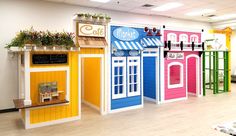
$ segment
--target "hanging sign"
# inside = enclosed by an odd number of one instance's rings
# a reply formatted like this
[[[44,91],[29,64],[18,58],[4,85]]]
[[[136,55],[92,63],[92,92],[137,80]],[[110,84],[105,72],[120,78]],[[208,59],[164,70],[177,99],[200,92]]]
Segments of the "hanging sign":
[[[172,53],[168,52],[167,55],[167,59],[170,59],[168,60],[173,59],[184,59],[184,53]]]
[[[107,36],[105,34],[106,32],[105,27],[104,25],[100,25],[88,24],[79,23],[78,26],[78,36],[82,36],[95,37],[103,37]]]
[[[139,33],[136,29],[128,27],[120,27],[116,29],[113,31],[113,36],[118,39],[122,41],[131,41],[135,40],[139,37]]]
[[[124,54],[124,51],[115,51],[114,54],[117,58],[118,57],[124,56],[125,52]]]
[[[66,54],[33,54],[32,57],[32,64],[67,64],[68,60],[68,55]]]
[[[138,56],[139,55],[139,51],[133,50],[131,51],[129,51],[129,55],[132,56]]]

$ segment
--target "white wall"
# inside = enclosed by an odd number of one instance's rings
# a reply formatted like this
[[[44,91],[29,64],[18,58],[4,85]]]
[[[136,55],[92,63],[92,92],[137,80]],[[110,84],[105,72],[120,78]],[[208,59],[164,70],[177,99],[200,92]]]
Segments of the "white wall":
[[[17,88],[17,63],[16,58],[10,58],[4,46],[11,41],[17,32],[23,29],[29,29],[32,25],[36,30],[67,31],[73,31],[73,23],[72,19],[74,14],[79,12],[102,13],[106,13],[112,17],[112,23],[127,24],[140,24],[161,25],[165,25],[169,27],[173,27],[186,28],[197,30],[206,29],[210,28],[210,25],[206,23],[195,22],[183,20],[179,20],[175,19],[157,16],[150,16],[135,14],[130,14],[123,12],[109,11],[91,8],[88,8],[76,6],[57,3],[53,3],[41,1],[11,0],[1,0],[0,3],[0,56],[1,60],[0,75],[0,109],[13,108],[12,98],[17,98],[18,91]]]

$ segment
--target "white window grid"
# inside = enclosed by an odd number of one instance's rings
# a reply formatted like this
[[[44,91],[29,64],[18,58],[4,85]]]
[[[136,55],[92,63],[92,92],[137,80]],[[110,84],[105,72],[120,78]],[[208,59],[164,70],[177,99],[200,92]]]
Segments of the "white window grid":
[[[127,64],[128,70],[128,95],[129,97],[133,96],[137,96],[140,95],[140,57],[128,57],[128,66]],[[136,74],[134,71],[134,67],[136,67]],[[136,83],[134,79],[134,78],[136,75]],[[130,70],[131,68],[131,72]]]
[[[188,35],[186,34],[180,34],[179,37],[179,42],[183,41],[183,43],[188,43]]]
[[[177,35],[174,33],[168,33],[167,36],[167,41],[171,41],[171,43],[176,43],[177,41]]]
[[[198,36],[194,34],[195,35],[191,35],[190,37],[190,41],[196,43],[198,43],[199,39],[199,37]]]
[[[112,60],[112,78],[113,76],[112,81],[112,99],[117,99],[126,97],[126,58],[124,57],[113,57]],[[119,74],[115,75],[115,68],[117,68],[118,66],[118,73]],[[115,78],[118,78],[118,84],[115,84]],[[115,88],[118,87],[118,91],[117,95],[115,92]],[[123,70],[122,74],[120,74],[119,69],[122,68]],[[120,77],[124,77],[122,79],[122,83],[120,83],[119,79]],[[122,93],[120,93],[120,86],[122,86]]]

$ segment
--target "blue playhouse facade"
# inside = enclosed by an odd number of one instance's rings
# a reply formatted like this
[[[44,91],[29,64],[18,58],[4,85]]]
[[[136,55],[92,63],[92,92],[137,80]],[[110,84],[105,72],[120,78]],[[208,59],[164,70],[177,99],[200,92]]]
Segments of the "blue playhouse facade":
[[[156,94],[157,85],[156,81],[159,81],[156,73],[157,72],[156,67],[159,67],[158,61],[156,56],[152,57],[153,53],[155,55],[159,52],[157,44],[161,43],[159,39],[150,37],[146,37],[146,33],[143,28],[135,28],[120,26],[111,26],[111,87],[110,106],[111,111],[122,109],[137,108],[143,106],[143,96],[148,97],[155,99],[157,95]],[[143,53],[147,56],[143,59]],[[152,91],[153,87],[155,89],[154,92]],[[155,63],[155,65],[152,64]]]
[[[161,83],[163,77],[162,73],[163,68],[159,66],[161,66],[163,62],[163,44],[160,39],[160,36],[156,36],[154,33],[152,36],[148,36],[146,35],[142,38],[141,42],[145,47],[145,48],[142,54],[143,60],[143,85],[144,99],[150,101],[152,101],[158,104],[161,100],[162,99],[161,96],[162,92],[161,91],[164,86]]]

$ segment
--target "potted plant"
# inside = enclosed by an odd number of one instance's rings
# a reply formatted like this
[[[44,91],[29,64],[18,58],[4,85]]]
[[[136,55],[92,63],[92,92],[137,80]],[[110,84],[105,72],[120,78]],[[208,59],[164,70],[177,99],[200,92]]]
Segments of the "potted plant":
[[[77,14],[79,20],[85,20],[85,14],[81,13]]]
[[[106,21],[108,24],[111,20],[111,17],[110,16],[106,16]]]
[[[95,13],[92,17],[92,20],[95,22],[97,22],[99,19],[98,15],[96,14]]]
[[[100,14],[99,17],[99,22],[105,23],[104,22],[106,21],[104,15]]]
[[[27,30],[23,31],[20,31],[16,36],[11,42],[12,43],[7,44],[6,48],[7,48],[12,51],[18,51],[23,50],[20,48],[24,48],[24,50],[32,50],[30,49],[37,50],[48,50],[48,49],[52,50],[56,50],[56,47],[59,47],[60,49],[64,48],[64,50],[67,50],[71,48],[71,47],[75,47],[74,40],[73,42],[74,34],[72,33],[63,32],[59,33],[53,33],[48,31],[44,32],[40,31],[41,32],[30,30],[31,31]]]
[[[92,15],[88,13],[84,15],[86,16],[85,17],[87,21],[92,21]]]

